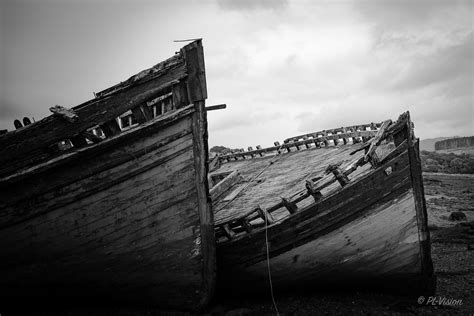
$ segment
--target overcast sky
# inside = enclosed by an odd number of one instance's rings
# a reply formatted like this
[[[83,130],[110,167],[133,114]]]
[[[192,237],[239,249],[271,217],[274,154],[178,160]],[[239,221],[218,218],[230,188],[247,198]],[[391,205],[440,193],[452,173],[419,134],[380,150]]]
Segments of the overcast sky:
[[[397,118],[400,113],[410,110],[415,126],[415,134],[422,139],[443,136],[474,136],[473,109],[473,1],[436,0],[432,1],[317,1],[287,0],[266,1],[258,0],[236,1],[169,1],[67,0],[57,1],[35,0],[2,0],[0,7],[0,129],[13,129],[13,119],[31,116],[37,120],[49,115],[49,107],[57,104],[72,107],[93,97],[93,92],[102,90],[173,55],[184,43],[173,43],[175,39],[203,38],[208,89],[208,105],[226,103],[228,109],[209,113],[209,144],[233,147],[270,146],[275,141],[299,134],[336,127]]]

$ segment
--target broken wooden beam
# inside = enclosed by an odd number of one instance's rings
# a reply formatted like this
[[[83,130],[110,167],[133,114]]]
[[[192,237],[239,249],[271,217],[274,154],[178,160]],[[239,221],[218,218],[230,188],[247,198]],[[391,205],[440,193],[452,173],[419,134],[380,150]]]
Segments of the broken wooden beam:
[[[187,106],[189,103],[187,89],[186,81],[181,79],[178,83],[172,86],[172,95],[174,107],[177,109]],[[160,114],[161,112],[161,107],[160,109]]]
[[[221,225],[221,229],[224,234],[228,239],[228,240],[232,240],[236,234],[230,226],[230,225],[231,224],[227,223],[223,225]]]
[[[365,161],[370,161],[371,157],[375,152],[376,147],[379,145],[382,140],[384,136],[384,134],[388,128],[392,123],[392,121],[391,120],[387,120],[382,123],[382,124],[376,135],[371,139],[370,146],[365,155]]]
[[[146,122],[152,119],[153,118],[153,114],[152,112],[146,103],[141,105],[140,105],[133,108],[131,110],[134,117],[139,124]]]
[[[215,185],[210,191],[211,200],[215,201],[216,199],[234,185],[238,183],[243,180],[243,178],[237,169],[230,174],[222,180]]]
[[[326,172],[327,174],[332,173],[343,188],[345,186],[351,181],[349,179],[340,168],[339,169],[340,164],[331,164],[326,168]]]
[[[79,135],[73,136],[70,140],[74,147],[79,148],[80,148],[84,147],[88,145],[86,138],[80,134]]]
[[[226,109],[226,104],[217,104],[219,105],[206,106],[205,109],[206,111],[210,111],[217,110]]]
[[[315,201],[315,202],[319,202],[322,198],[323,196],[321,192],[315,188],[312,181],[307,180],[306,183],[306,185],[307,193],[313,197]]]
[[[68,109],[63,107],[59,105],[55,105],[57,106],[51,107],[49,109],[53,114],[62,118],[71,123],[75,122],[78,118],[78,116],[73,109]]]
[[[239,220],[240,225],[241,225],[244,229],[247,233],[251,233],[253,228],[251,223],[250,222],[248,218],[244,217]]]
[[[106,137],[111,137],[120,134],[121,130],[119,125],[116,119],[113,119],[99,126],[102,131]]]
[[[103,139],[99,136],[98,136],[93,133],[88,131],[85,131],[81,133],[81,137],[82,136],[94,143],[98,143],[102,141]]]
[[[281,201],[282,201],[284,207],[288,210],[290,214],[293,214],[297,212],[298,208],[296,204],[296,203],[293,202],[283,197],[281,197]]]

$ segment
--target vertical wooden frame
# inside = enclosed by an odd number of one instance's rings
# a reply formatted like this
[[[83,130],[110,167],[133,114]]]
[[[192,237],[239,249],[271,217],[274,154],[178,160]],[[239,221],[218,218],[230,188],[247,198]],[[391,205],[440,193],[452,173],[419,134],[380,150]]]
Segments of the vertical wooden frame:
[[[202,275],[201,298],[199,305],[204,306],[208,304],[214,295],[216,279],[216,263],[214,225],[214,218],[211,206],[211,201],[209,192],[208,175],[208,146],[207,115],[205,109],[205,100],[207,96],[203,49],[201,39],[185,46],[182,51],[185,58],[188,77],[186,79],[186,90],[181,83],[176,86],[179,91],[179,99],[175,99],[175,103],[176,107],[181,107],[183,102],[194,103],[195,111],[193,115],[193,142],[195,159],[196,179],[196,187],[199,201],[198,208],[200,223],[202,262]]]
[[[420,251],[422,275],[423,280],[421,280],[422,284],[425,284],[424,290],[426,295],[434,295],[436,288],[436,277],[434,273],[433,265],[431,257],[431,249],[430,236],[428,228],[427,212],[426,207],[420,157],[419,150],[419,140],[414,138],[413,125],[411,121],[409,112],[406,112],[406,125],[401,134],[406,136],[408,147],[408,153],[410,165],[411,179],[415,203],[416,217],[418,225],[418,231],[420,246]]]

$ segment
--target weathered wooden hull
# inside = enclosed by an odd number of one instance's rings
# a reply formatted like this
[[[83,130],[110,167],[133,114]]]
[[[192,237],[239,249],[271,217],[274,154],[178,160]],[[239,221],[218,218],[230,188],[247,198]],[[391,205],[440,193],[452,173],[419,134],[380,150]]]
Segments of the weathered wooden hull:
[[[207,304],[213,295],[215,279],[215,258],[213,217],[208,203],[207,172],[207,125],[204,101],[198,101],[171,111],[102,141],[70,152],[1,179],[0,217],[0,292],[2,300],[11,297],[67,297],[72,298],[85,297],[95,300],[104,298],[156,306],[191,309],[197,309]]]
[[[244,291],[261,290],[269,287],[269,268],[273,285],[276,291],[301,289],[324,290],[329,288],[343,290],[349,287],[397,290],[402,293],[414,292],[418,294],[434,292],[435,282],[430,254],[422,185],[420,181],[421,171],[417,162],[417,144],[405,141],[398,146],[385,161],[374,169],[367,170],[353,181],[317,201],[298,209],[292,214],[269,225],[267,229],[261,227],[246,234],[238,234],[230,240],[219,242],[217,250],[218,270],[218,286],[228,291]]]
[[[30,209],[27,215],[16,214],[15,223],[0,230],[0,248],[2,252],[0,286],[11,294],[15,293],[20,295],[49,292],[78,295],[91,294],[113,295],[158,305],[185,306],[201,305],[200,299],[210,295],[201,274],[203,255],[201,241],[202,234],[213,233],[212,225],[200,224],[199,203],[194,149],[193,144],[200,135],[193,134],[193,122],[197,122],[198,112],[192,110],[171,125],[165,126],[137,139],[131,136],[112,149],[103,152],[97,147],[97,154],[84,152],[84,157],[55,168],[53,173],[25,179],[6,189],[9,195],[17,197],[19,202],[9,207],[25,210],[34,203],[34,209]],[[127,160],[114,165],[113,160]]]

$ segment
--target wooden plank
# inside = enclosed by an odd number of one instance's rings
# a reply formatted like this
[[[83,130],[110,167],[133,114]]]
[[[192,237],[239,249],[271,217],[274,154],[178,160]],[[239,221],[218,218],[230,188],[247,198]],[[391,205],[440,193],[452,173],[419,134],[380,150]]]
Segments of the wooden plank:
[[[281,200],[284,207],[288,210],[290,214],[292,214],[296,213],[298,209],[297,205],[293,202],[291,201],[286,198],[282,197]]]
[[[72,123],[76,121],[78,118],[77,114],[72,109],[68,109],[58,105],[54,106],[49,109],[53,114],[66,120],[67,121]]]
[[[382,123],[382,124],[379,131],[377,133],[371,141],[370,146],[367,152],[364,157],[365,161],[369,161],[374,154],[376,148],[380,143],[384,137],[386,135],[384,135],[386,131],[392,122],[391,120],[387,120]]]
[[[243,180],[242,176],[239,174],[238,170],[235,170],[221,181],[214,186],[210,191],[211,200],[214,201],[221,195],[225,192],[230,188]]]
[[[251,233],[253,229],[252,225],[248,219],[244,217],[239,222],[239,223],[244,229],[247,233]]]
[[[176,109],[178,109],[188,105],[190,103],[188,98],[187,91],[187,85],[186,81],[182,80],[181,81],[173,86],[172,90],[173,102]]]
[[[332,173],[337,181],[339,182],[342,187],[346,186],[350,181],[347,176],[339,167],[339,165],[329,165],[326,170],[326,172],[327,174]]]
[[[315,188],[312,181],[308,181],[307,179],[306,184],[307,193],[313,197],[315,202],[319,202],[323,197],[323,196],[320,191]]]
[[[223,198],[222,201],[226,202],[230,201],[234,199],[245,189],[246,185],[244,184],[242,185],[241,185],[236,188],[230,193]]]
[[[236,234],[230,226],[229,224],[225,224],[221,226],[222,231],[228,240],[232,240]]]
[[[172,137],[158,142],[158,146],[147,146],[140,150],[135,152],[136,156],[132,159],[123,156],[118,161],[122,162],[117,165],[117,151],[110,154],[106,153],[98,156],[105,160],[110,157],[116,161],[106,163],[96,162],[89,165],[90,170],[82,171],[83,167],[79,163],[77,168],[57,168],[57,172],[52,175],[48,174],[44,176],[45,183],[35,181],[28,178],[17,184],[3,189],[4,193],[0,194],[0,208],[2,212],[0,223],[0,228],[20,223],[30,219],[52,211],[106,189],[136,175],[143,173],[159,165],[186,154],[192,144],[190,135],[174,134],[179,137]],[[85,157],[82,162],[90,162]],[[10,200],[7,195],[15,195]],[[22,191],[23,187],[27,191]],[[155,158],[159,155],[159,159]]]

